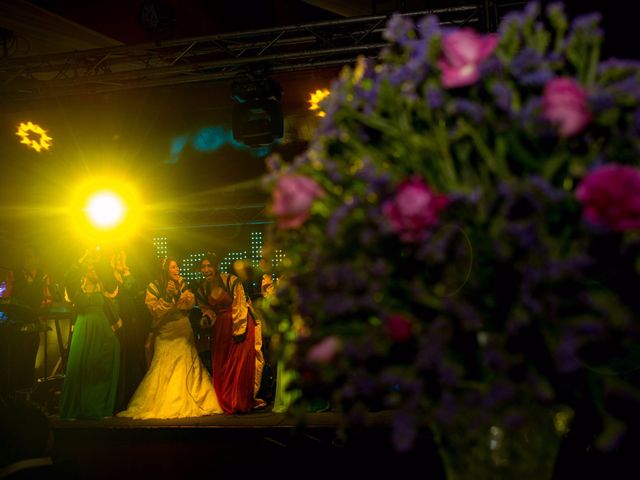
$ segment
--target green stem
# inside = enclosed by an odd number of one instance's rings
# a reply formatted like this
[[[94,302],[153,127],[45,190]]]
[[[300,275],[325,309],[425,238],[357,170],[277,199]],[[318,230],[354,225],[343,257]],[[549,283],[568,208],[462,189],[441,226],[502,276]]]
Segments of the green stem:
[[[585,86],[589,87],[592,86],[595,82],[597,71],[598,62],[600,55],[601,42],[598,40],[595,44],[591,49],[591,54],[589,59],[585,82]]]
[[[443,174],[448,184],[448,189],[451,190],[458,189],[459,185],[459,179],[455,167],[455,163],[450,151],[446,125],[444,121],[440,121],[435,128],[435,135],[437,143],[437,147],[440,154],[441,155],[442,169]]]
[[[469,124],[465,122],[461,122],[462,127],[472,140],[478,152],[490,170],[500,178],[505,179],[511,177],[504,162],[496,157],[480,135],[478,131]]]

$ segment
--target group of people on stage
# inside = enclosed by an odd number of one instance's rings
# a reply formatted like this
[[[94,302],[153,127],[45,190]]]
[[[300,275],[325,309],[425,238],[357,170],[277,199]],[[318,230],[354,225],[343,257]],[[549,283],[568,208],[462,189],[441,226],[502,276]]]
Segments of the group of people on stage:
[[[178,263],[173,257],[165,259],[155,279],[144,288],[130,273],[124,252],[112,252],[108,254],[94,250],[86,253],[69,271],[65,279],[66,298],[75,305],[77,314],[70,342],[66,373],[60,404],[60,418],[65,419],[110,417],[115,413],[119,416],[137,419],[190,417],[207,415],[245,413],[267,405],[258,395],[264,364],[262,349],[262,329],[248,291],[243,284],[241,267],[237,271],[239,275],[222,272],[215,254],[208,254],[199,262],[203,279],[195,285],[188,285],[180,275]],[[210,333],[211,374],[203,363],[198,351],[190,317],[196,304],[200,313],[199,331]],[[270,276],[265,275],[261,291],[268,295],[270,291]],[[147,325],[146,332],[131,325]],[[145,305],[147,314],[146,321],[141,319]]]

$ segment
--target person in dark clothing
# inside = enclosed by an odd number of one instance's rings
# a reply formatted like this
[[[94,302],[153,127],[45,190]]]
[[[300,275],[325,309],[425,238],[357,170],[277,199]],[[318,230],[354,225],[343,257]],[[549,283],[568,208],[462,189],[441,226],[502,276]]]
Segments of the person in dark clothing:
[[[51,305],[52,301],[49,285],[49,276],[41,269],[39,253],[33,245],[27,245],[22,250],[22,256],[20,265],[9,273],[8,282],[10,305],[1,311],[7,310],[9,319],[13,328],[5,328],[0,334],[0,364],[4,364],[11,369],[3,374],[0,387],[0,391],[13,392],[18,390],[32,388],[35,381],[35,372],[36,358],[40,343],[40,329],[41,319]]]
[[[42,269],[40,263],[40,257],[37,249],[33,245],[28,245],[23,248],[22,255],[22,262],[19,268],[14,272],[12,298],[12,302],[20,304],[29,307],[36,315],[40,315],[47,308],[51,306],[52,300],[49,277]]]

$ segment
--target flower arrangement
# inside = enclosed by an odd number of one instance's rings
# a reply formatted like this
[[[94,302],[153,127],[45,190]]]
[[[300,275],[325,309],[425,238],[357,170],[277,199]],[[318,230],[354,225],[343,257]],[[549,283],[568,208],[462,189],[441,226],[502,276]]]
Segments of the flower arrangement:
[[[629,61],[599,61],[602,34],[596,14],[568,21],[560,4],[549,5],[544,14],[535,2],[522,11],[505,16],[497,34],[480,34],[468,28],[444,28],[431,16],[416,22],[396,14],[389,21],[384,35],[389,44],[376,60],[361,58],[354,68],[345,68],[321,106],[326,112],[307,151],[290,164],[272,156],[266,183],[273,193],[273,247],[287,250],[282,280],[267,315],[276,322],[289,366],[299,372],[300,403],[325,397],[350,425],[364,421],[366,410],[389,408],[395,410],[392,437],[398,450],[410,449],[423,422],[439,428],[464,425],[463,429],[483,431],[499,419],[504,427],[524,425],[528,415],[563,405],[571,408],[555,415],[556,429],[564,429],[574,413],[598,416],[597,447],[610,448],[625,432],[625,410],[611,406],[640,398],[632,373],[639,361],[640,265],[640,64]]]

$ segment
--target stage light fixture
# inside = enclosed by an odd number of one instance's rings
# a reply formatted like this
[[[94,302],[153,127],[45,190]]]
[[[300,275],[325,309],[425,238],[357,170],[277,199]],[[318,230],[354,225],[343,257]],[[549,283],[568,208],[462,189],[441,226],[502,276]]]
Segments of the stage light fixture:
[[[21,122],[16,133],[16,135],[21,138],[20,143],[24,144],[28,147],[33,149],[38,153],[43,150],[47,150],[51,147],[52,139],[42,127],[29,121],[28,123]]]
[[[271,78],[265,77],[261,74],[257,75],[245,74],[236,78],[231,87],[232,96],[235,101],[232,116],[232,128],[233,136],[236,141],[252,147],[260,147],[269,145],[278,139],[282,138],[284,131],[283,113],[280,101],[282,96],[282,90],[279,84]]]

